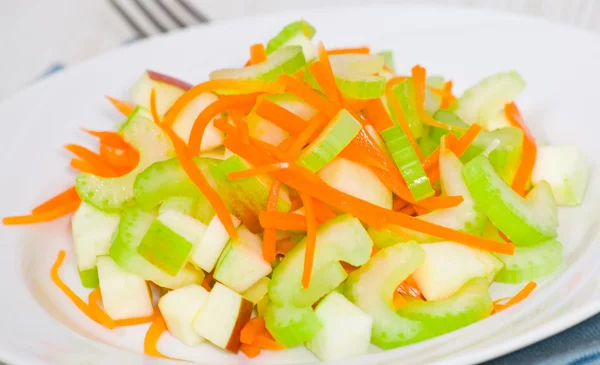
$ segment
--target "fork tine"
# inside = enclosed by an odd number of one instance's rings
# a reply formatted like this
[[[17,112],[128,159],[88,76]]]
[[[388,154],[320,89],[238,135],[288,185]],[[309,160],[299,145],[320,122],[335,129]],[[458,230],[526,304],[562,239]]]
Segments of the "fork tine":
[[[181,28],[186,26],[186,24],[177,17],[161,0],[155,0],[155,2],[164,12],[177,26],[177,27]]]
[[[133,2],[135,2],[137,6],[148,19],[160,32],[164,33],[168,31],[168,29],[160,23],[148,9],[143,5],[142,4],[141,0],[136,0]]]
[[[203,14],[193,7],[189,5],[186,1],[182,0],[174,0],[178,3],[190,14],[200,23],[208,23],[209,19]]]
[[[129,15],[119,4],[116,0],[109,0],[109,2],[113,7],[125,21],[135,32],[139,38],[144,38],[148,37],[149,34],[140,27]]]

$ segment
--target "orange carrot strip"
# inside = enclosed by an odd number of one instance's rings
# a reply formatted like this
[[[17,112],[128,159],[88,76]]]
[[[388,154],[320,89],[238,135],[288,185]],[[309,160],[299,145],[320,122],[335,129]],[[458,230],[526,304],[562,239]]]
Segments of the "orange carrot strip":
[[[536,282],[531,281],[522,290],[513,297],[505,304],[495,304],[495,308],[497,312],[508,308],[512,306],[517,304],[527,298],[530,294],[537,286]]]
[[[467,130],[458,140],[451,149],[456,156],[460,157],[464,153],[474,140],[477,136],[481,130],[481,126],[477,124],[472,124]]]
[[[256,357],[260,354],[261,350],[260,346],[253,344],[246,344],[242,343],[240,347],[240,351],[246,355],[247,357],[251,359]]]
[[[98,154],[82,146],[73,144],[69,144],[64,147],[70,152],[91,164],[97,171],[108,176],[116,176],[117,174],[115,170],[108,165],[102,157]]]
[[[441,123],[432,118],[424,109],[425,96],[426,84],[426,69],[418,65],[412,68],[412,75],[414,83],[415,94],[416,104],[417,111],[423,123],[436,127],[448,130],[464,130],[463,128],[453,127],[443,123]]]
[[[462,203],[464,200],[462,196],[439,196],[437,197],[430,197],[419,201],[417,205],[422,208],[429,210],[441,209],[454,207]],[[415,210],[419,213],[418,209]]]
[[[200,95],[206,92],[217,90],[234,90],[248,94],[261,92],[268,93],[282,93],[286,84],[269,82],[258,80],[241,80],[221,79],[219,80],[211,80],[197,85],[186,91],[170,108],[164,119],[163,123],[167,126],[172,126],[179,114],[186,106]]]
[[[369,54],[370,52],[370,48],[365,46],[361,46],[363,47],[355,47],[343,48],[331,49],[327,50],[327,54],[330,55],[351,54]]]
[[[278,145],[278,148],[282,150],[283,151],[287,152],[292,145],[294,141],[297,139],[293,136],[291,135],[287,137]]]
[[[291,204],[290,211],[292,211],[292,212],[302,207],[302,201],[299,196],[295,196],[290,199],[291,200]]]
[[[286,255],[296,244],[287,238],[277,241],[276,245],[277,247],[277,254],[279,254]]]
[[[267,56],[265,50],[264,45],[259,43],[260,44],[253,44],[250,48],[250,61],[252,65],[255,65],[263,62],[267,60]]]
[[[297,96],[318,110],[323,112],[331,118],[335,116],[340,109],[321,96],[309,86],[289,75],[281,75],[278,80],[286,85],[286,90]]]
[[[313,63],[309,66],[309,70],[318,83],[330,102],[337,107],[341,107],[341,102],[338,89],[334,79],[332,75],[327,71],[327,67],[322,61],[318,61]]]
[[[71,187],[43,203],[39,205],[32,210],[32,214],[36,214],[51,211],[65,204],[66,204],[78,201],[79,203],[80,199],[75,187]]]
[[[173,144],[177,156],[185,172],[198,187],[211,204],[219,218],[225,227],[231,238],[238,239],[238,234],[228,210],[222,199],[210,185],[201,171],[193,161],[188,149],[184,142],[179,137],[168,125],[160,122],[156,107],[156,94],[154,88],[151,94],[151,99],[150,103],[152,115],[155,123],[167,134]]]
[[[393,301],[392,303],[395,309],[398,309],[408,303],[407,299],[404,298],[403,295],[396,291],[395,290],[393,297]]]
[[[408,215],[412,215],[416,213],[415,206],[414,204],[411,204],[404,207],[405,208],[400,209],[400,213],[402,213]]]
[[[108,101],[123,115],[128,117],[133,111],[135,109],[135,105],[129,103],[109,96],[105,96]]]
[[[260,317],[256,317],[251,319],[245,324],[240,333],[240,341],[241,343],[250,345],[255,343],[257,337],[266,331],[266,327],[265,323],[264,318]]]
[[[395,211],[398,211],[407,206],[409,203],[401,198],[400,198],[395,195],[393,197],[393,205],[392,209]]]
[[[302,285],[304,289],[308,289],[311,281],[313,264],[314,264],[314,257],[316,241],[316,231],[317,225],[316,218],[314,211],[313,201],[311,197],[305,193],[300,193],[300,196],[303,202],[305,211],[306,223],[307,228],[306,245],[304,260],[304,263],[302,279]]]
[[[54,283],[86,316],[98,323],[104,325],[91,308],[68,287],[62,280],[59,275],[59,271],[62,264],[64,260],[66,254],[64,250],[61,250],[58,254],[54,264],[53,265],[50,272],[51,279]]]
[[[121,135],[116,132],[108,131],[94,131],[85,129],[81,129],[86,133],[96,137],[100,140],[101,144],[106,145],[110,147],[115,148],[126,150],[131,149],[133,150],[133,147],[126,142]]]
[[[336,216],[335,212],[324,203],[321,201],[317,199],[313,198],[313,203],[315,215],[318,221],[323,222],[325,222],[336,217]]]
[[[265,334],[260,335],[256,338],[256,342],[255,342],[260,348],[268,350],[282,350],[286,347],[278,343],[272,338],[270,334]]]
[[[315,75],[313,75],[321,85],[321,81],[325,82],[327,86],[324,90],[330,101],[337,107],[341,107],[342,103],[342,97],[338,87],[336,83],[334,74],[329,57],[328,53],[324,46],[323,42],[319,42],[318,47],[318,54],[319,62],[313,64],[321,63],[323,72],[322,76],[324,79],[320,80],[320,78]]]
[[[537,148],[535,140],[529,129],[526,125],[518,108],[513,102],[505,106],[505,115],[512,125],[519,127],[523,131],[524,135],[522,151],[522,159],[512,184],[513,189],[522,196],[526,194],[526,187],[531,175],[537,156]]]
[[[388,80],[386,85],[386,89],[390,90],[395,86],[405,81],[408,78],[405,76],[395,76]]]
[[[236,180],[255,176],[257,175],[266,174],[270,172],[279,170],[288,166],[288,162],[281,162],[283,163],[278,163],[270,165],[261,166],[233,172],[229,172],[227,176],[229,180]]]
[[[307,228],[305,216],[295,213],[284,212],[268,211],[263,211],[259,213],[259,220],[261,225],[265,230],[269,229],[290,230],[306,231]]]
[[[223,97],[211,104],[200,113],[196,119],[190,133],[189,144],[189,150],[194,155],[198,155],[200,152],[201,144],[204,134],[206,128],[212,119],[219,115],[221,113],[237,105],[250,104],[255,104],[256,94],[251,94],[247,95],[235,95],[227,97],[228,98]],[[165,121],[162,123],[169,127],[170,125],[166,123],[167,118],[165,116]],[[168,116],[171,113],[167,113]]]
[[[271,262],[276,259],[276,231],[277,227],[271,227],[266,229],[265,229],[263,237],[263,256],[266,261]],[[270,189],[269,195],[267,201],[266,212],[260,212],[264,213],[275,212],[277,209],[277,202],[279,197],[280,187],[281,183],[277,180],[275,180]],[[260,220],[260,213],[259,218]]]
[[[159,340],[161,336],[167,329],[166,324],[163,317],[159,313],[154,319],[145,336],[144,341],[144,354],[155,357],[167,359],[174,359],[170,357],[163,355],[156,347]]]
[[[100,176],[105,176],[105,174],[100,173],[93,165],[88,162],[78,158],[72,158],[70,162],[70,166],[77,171],[89,173]],[[113,175],[109,175],[107,176],[111,176]]]
[[[443,88],[439,89],[440,88],[429,87],[430,91],[435,94],[441,96],[440,109],[447,110],[450,106],[450,105],[456,98],[452,93],[453,82],[450,80],[444,83]]]
[[[423,207],[415,204],[413,204],[414,208],[415,211],[418,216],[423,215],[429,213],[429,209]]]
[[[274,124],[291,134],[295,135],[299,134],[308,126],[308,122],[294,113],[293,113],[282,107],[268,100],[264,99],[258,103],[256,110],[256,114],[265,119],[270,121]]]
[[[404,113],[401,106],[399,101],[393,93],[391,89],[388,88],[386,91],[387,100],[391,105],[391,107],[395,115],[399,125],[402,129],[411,145],[415,151],[419,159],[422,160],[423,158],[421,151],[419,147],[407,121],[404,116]]]
[[[367,103],[365,112],[368,120],[369,120],[377,132],[381,133],[380,132],[394,125],[381,99],[373,99]]]
[[[280,161],[285,161],[288,159],[288,155],[283,151],[279,148],[268,143],[260,140],[259,139],[251,138],[252,143],[258,147],[258,148],[274,157],[275,158]]]
[[[242,141],[246,144],[250,144],[249,129],[247,122],[244,119],[244,118],[243,114],[238,111],[234,110],[230,110],[229,113],[235,125],[240,132],[241,133]]]
[[[367,167],[380,169],[385,171],[386,169],[382,162],[365,153],[355,144],[349,144],[345,149],[340,152],[339,157],[345,158],[360,164]]]
[[[313,117],[306,128],[299,134],[295,140],[293,140],[290,146],[287,151],[288,159],[290,161],[295,160],[298,156],[306,144],[314,137],[316,138],[317,131],[326,124],[329,119],[325,114],[320,113]]]
[[[100,288],[96,288],[88,295],[88,305],[92,313],[99,323],[110,329],[114,329],[116,325],[114,320],[101,308],[99,307],[98,303],[101,299],[101,293]]]
[[[47,210],[39,213],[34,213],[30,215],[16,216],[4,217],[2,221],[4,225],[17,225],[32,224],[46,222],[54,220],[69,214],[75,212],[79,206],[80,202],[79,200],[61,205],[51,210]]]
[[[155,318],[159,315],[158,311],[155,311],[152,315],[144,317],[127,318],[125,319],[115,320],[115,326],[118,327],[122,327],[133,326],[153,322]]]

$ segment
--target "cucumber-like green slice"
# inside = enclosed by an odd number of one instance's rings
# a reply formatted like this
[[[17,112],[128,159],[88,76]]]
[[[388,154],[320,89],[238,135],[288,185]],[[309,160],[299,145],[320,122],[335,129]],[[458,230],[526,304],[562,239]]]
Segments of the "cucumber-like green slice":
[[[385,63],[385,60],[383,56],[367,54],[341,54],[339,55],[333,55],[329,56],[330,62],[333,70],[335,74],[346,72],[355,72],[368,75],[372,75],[381,72]]]
[[[345,109],[341,109],[338,113],[316,139],[307,146],[300,155],[297,160],[298,164],[314,172],[318,171],[337,156],[356,136],[362,128],[362,124]]]
[[[555,238],[557,234],[558,221],[556,204],[550,186],[544,181],[534,187],[525,199],[511,189],[494,170],[488,159],[483,156],[478,156],[465,165],[462,172],[463,177],[468,188],[476,203],[477,208],[485,213],[495,226],[501,231],[517,246],[531,246]]]
[[[386,143],[394,161],[398,167],[412,194],[415,200],[418,201],[431,196],[435,194],[428,177],[421,164],[416,152],[408,140],[408,138],[400,126],[396,125],[385,130],[380,133]]]
[[[133,189],[137,204],[144,209],[152,209],[168,199],[174,197],[180,197],[197,198],[202,195],[199,189],[187,175],[177,157],[164,161],[157,162],[151,165],[143,171],[136,177]],[[209,170],[209,166],[217,166],[222,160],[207,158],[203,158],[195,157],[194,161],[213,188],[217,187]]]
[[[499,111],[503,109],[505,105],[511,102],[522,92],[526,85],[522,77],[515,71],[496,73],[484,79],[465,91],[458,100],[458,107],[455,112],[465,122],[471,124],[476,123],[480,124],[487,129],[487,122],[496,116]]]
[[[487,149],[497,139],[499,142],[498,146],[489,154],[488,158],[495,170],[507,183],[511,183],[519,167],[522,155],[523,133],[520,128],[512,127],[508,127],[489,131],[481,131],[460,158],[463,163],[467,163]],[[434,119],[442,123],[462,128],[468,128],[468,125],[461,120],[457,115],[452,112],[444,110],[440,110],[434,114]],[[430,127],[429,137],[438,142],[442,136],[450,132],[440,128]],[[465,132],[453,130],[452,133],[459,137]]]
[[[309,40],[313,38],[316,32],[315,28],[310,24],[303,20],[299,21],[296,21],[288,24],[274,37],[267,43],[265,51],[266,51],[267,55],[271,54],[282,47],[287,46],[291,40],[299,36],[306,36]]]
[[[376,75],[383,70],[384,60],[383,56],[364,54],[343,54],[330,56],[330,61],[337,85],[341,93],[346,97],[352,99],[372,99],[382,97],[385,91],[385,86],[387,81],[385,77]]]
[[[231,68],[215,70],[209,74],[209,79],[237,79],[242,80],[255,79],[267,81],[276,81],[279,76],[283,74],[293,74],[305,66],[306,62],[303,52],[302,47],[298,46],[288,46],[280,49],[272,53],[265,62],[255,65],[242,68]]]
[[[394,74],[395,70],[395,64],[394,60],[393,51],[389,50],[382,50],[384,51],[377,52],[376,55],[381,56],[384,58],[384,63]]]
[[[415,139],[421,138],[424,134],[424,127],[417,110],[416,103],[414,84],[412,77],[405,80],[392,88],[392,92],[400,104],[404,117],[408,124]],[[398,116],[396,116],[393,108],[389,106],[390,115],[395,122],[398,123]],[[390,103],[389,99],[387,103]]]
[[[347,262],[357,267],[368,261],[372,248],[372,243],[361,223],[355,218],[349,215],[341,215],[320,226],[317,231],[314,261],[311,283],[308,289],[304,289],[301,283],[306,245],[305,240],[297,244],[284,258],[274,270],[269,285],[269,296],[272,308],[272,316],[265,316],[267,328],[277,341],[289,347],[297,345],[306,341],[312,337],[320,327],[320,322],[316,320],[311,305],[341,284],[348,276],[339,261]],[[306,326],[302,325],[306,321]]]
[[[134,183],[138,174],[154,162],[166,160],[176,155],[169,139],[164,133],[152,120],[148,118],[147,111],[141,107],[137,107],[130,116],[121,133],[124,140],[139,151],[139,161],[138,166],[128,173],[120,177],[110,178],[101,177],[87,173],[80,173],[76,180],[76,189],[82,200],[103,211],[111,212],[123,210],[131,201],[134,197]]]
[[[504,267],[496,276],[495,281],[506,283],[515,284],[536,280],[551,274],[559,267],[562,262],[562,244],[556,240],[551,240],[527,247],[516,247],[513,256],[499,254],[495,254],[500,260],[504,262]]]
[[[443,76],[434,75],[427,77],[424,107],[428,113],[433,115],[439,108],[441,104],[442,98],[441,96],[432,92],[429,87],[440,89],[444,87],[445,80]]]
[[[181,196],[174,196],[166,199],[160,206],[158,213],[160,215],[170,210],[173,210],[189,216],[194,216],[197,204],[196,198]]]
[[[187,265],[175,276],[171,276],[152,264],[143,257],[137,253],[137,249],[157,216],[156,212],[152,211],[144,211],[138,206],[132,206],[125,209],[123,212],[117,233],[113,242],[110,248],[110,255],[116,264],[124,270],[138,275],[146,280],[151,281],[162,287],[170,289],[176,289],[191,284],[201,284],[205,276],[203,272],[195,270],[191,265]]]
[[[108,254],[113,237],[118,227],[121,215],[112,213],[106,213],[84,202],[82,202],[73,216],[72,223],[72,233],[77,265],[82,285],[87,288],[94,288],[98,287],[97,257]]]

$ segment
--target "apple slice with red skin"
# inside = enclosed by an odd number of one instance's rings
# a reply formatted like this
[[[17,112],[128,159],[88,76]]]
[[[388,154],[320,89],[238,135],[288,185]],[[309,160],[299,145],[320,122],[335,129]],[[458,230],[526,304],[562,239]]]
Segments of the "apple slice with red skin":
[[[240,341],[240,333],[245,324],[249,321],[252,314],[253,306],[252,302],[245,299],[240,295],[222,284],[217,282],[211,291],[206,301],[194,319],[193,326],[197,334],[219,347],[233,353],[237,353],[241,344]]]
[[[130,96],[133,102],[150,110],[150,97],[152,89],[155,89],[156,93],[157,110],[160,115],[164,115],[175,101],[186,91],[190,89],[192,85],[170,76],[147,70],[139,78],[130,89]]]

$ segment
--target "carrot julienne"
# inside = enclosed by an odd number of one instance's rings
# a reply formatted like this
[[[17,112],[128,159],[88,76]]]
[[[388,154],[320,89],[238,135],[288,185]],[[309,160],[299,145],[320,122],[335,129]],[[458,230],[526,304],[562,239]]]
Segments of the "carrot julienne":
[[[317,218],[317,221],[324,222],[325,222],[336,217],[336,214],[325,204],[321,201],[317,199],[313,198],[312,200],[316,218]]]
[[[305,216],[295,213],[284,212],[268,211],[264,211],[259,213],[259,220],[263,228],[268,229],[291,230],[306,231],[307,228]]]
[[[268,262],[273,262],[276,258],[276,231],[277,227],[271,227],[265,229],[263,237],[263,255],[264,259]],[[266,211],[261,213],[275,212],[277,208],[277,204],[279,196],[280,188],[281,183],[276,179],[271,186],[267,202]]]
[[[248,344],[242,343],[240,347],[240,351],[246,355],[247,357],[251,359],[256,357],[261,354],[261,349],[259,345],[257,344]]]
[[[394,124],[386,110],[381,99],[375,99],[367,102],[365,113],[366,111],[367,118],[371,123],[377,132],[381,133],[380,132],[388,128],[393,126]]]
[[[135,108],[135,106],[131,104],[126,102],[109,96],[105,96],[108,101],[122,114],[127,117],[132,113]]]
[[[235,180],[252,177],[257,175],[264,174],[286,168],[289,166],[289,163],[285,162],[275,164],[256,167],[238,171],[228,173],[227,177],[230,180]]]
[[[259,43],[260,44],[253,44],[250,48],[250,62],[253,66],[254,65],[261,63],[267,60],[267,56],[265,50],[264,45]]]
[[[429,211],[428,209],[418,205],[414,204],[413,205],[415,211],[418,216],[423,215],[429,213]]]
[[[256,317],[251,319],[245,324],[240,333],[240,342],[246,344],[250,345],[254,343],[260,334],[264,333],[266,331],[266,327],[265,323],[264,318],[260,317]]]
[[[117,174],[115,170],[107,164],[103,158],[98,154],[82,146],[73,144],[69,144],[65,146],[66,149],[78,157],[91,164],[98,172],[103,174],[106,176],[116,176]]]
[[[450,81],[445,82],[441,89],[432,87],[429,87],[429,90],[433,93],[441,97],[440,109],[447,110],[451,104],[456,98],[452,93],[453,84],[452,80],[448,80]]]
[[[481,130],[481,126],[477,124],[472,124],[467,130],[458,140],[451,149],[455,154],[459,157],[465,152],[475,139]]]
[[[405,81],[408,77],[404,76],[395,76],[393,77],[387,81],[386,88],[388,90],[401,83]]]
[[[65,204],[68,204],[74,202],[79,202],[80,200],[79,196],[74,186],[73,186],[50,199],[34,208],[32,211],[33,214],[41,213],[51,211]]]
[[[509,299],[509,301],[504,304],[495,304],[495,309],[497,313],[519,303],[528,297],[531,293],[536,287],[538,283],[531,281],[520,291],[513,297]]]
[[[309,122],[307,127],[302,130],[298,135],[291,143],[287,150],[288,160],[290,161],[296,159],[299,155],[303,147],[314,137],[322,126],[324,126],[328,119],[324,114],[318,114],[309,121]]]
[[[352,54],[369,54],[370,52],[370,48],[368,47],[365,46],[361,47],[355,47],[343,48],[331,49],[327,50],[327,54],[330,55]]]
[[[300,196],[304,205],[307,230],[306,245],[302,278],[302,285],[305,290],[309,288],[312,275],[312,270],[314,262],[314,258],[316,242],[316,232],[317,224],[312,198],[308,194],[300,192]]]
[[[161,336],[167,329],[165,321],[160,312],[154,319],[145,336],[144,341],[144,354],[155,357],[167,359],[177,360],[170,357],[163,355],[157,348],[157,344]]]
[[[286,85],[286,90],[297,96],[316,109],[324,113],[331,118],[335,116],[339,110],[336,106],[320,95],[309,86],[291,76],[283,74],[285,75],[280,76],[279,80]]]
[[[537,148],[534,138],[529,129],[526,125],[518,108],[513,102],[505,106],[505,115],[512,125],[518,127],[522,130],[524,135],[522,151],[522,159],[514,178],[512,186],[515,191],[522,196],[524,196],[526,192],[526,187],[531,175],[536,160]]]
[[[93,136],[98,138],[102,144],[111,147],[125,150],[129,149],[133,149],[123,138],[122,136],[115,132],[109,131],[94,131],[86,129],[81,129],[86,133]]]
[[[462,203],[464,200],[462,196],[439,196],[437,197],[430,197],[419,201],[417,205],[421,208],[429,210],[449,208],[454,207]],[[418,209],[415,210],[419,213]]]
[[[78,158],[72,158],[70,162],[70,166],[74,169],[78,171],[106,177],[112,176],[112,174],[107,175],[103,174],[96,169],[93,165],[88,162]]]
[[[152,115],[155,123],[166,133],[173,144],[177,157],[186,173],[209,201],[214,209],[217,215],[225,227],[231,238],[238,239],[238,234],[228,210],[223,200],[209,184],[202,172],[193,161],[188,149],[186,145],[172,129],[166,124],[160,122],[156,107],[156,94],[154,88],[151,93],[151,99],[150,103]]]
[[[259,336],[257,338],[255,342],[260,348],[270,350],[282,350],[286,347],[276,342],[268,332],[266,332],[266,333]]]
[[[4,217],[2,221],[4,225],[15,225],[32,224],[46,222],[54,220],[74,212],[76,211],[80,204],[80,201],[76,200],[71,202],[60,205],[51,210],[46,210],[41,212],[33,213],[30,215],[16,216]]]
[[[294,247],[295,247],[296,243],[292,242],[290,239],[286,238],[285,239],[279,240],[278,240],[276,244],[277,250],[277,254],[285,255]]]
[[[323,65],[316,68],[322,68],[322,74],[320,78],[314,75],[318,82],[323,88],[322,82],[326,84],[325,92],[329,99],[333,104],[339,108],[342,104],[343,99],[339,90],[336,83],[334,74],[327,50],[325,48],[323,42],[319,42],[317,49],[318,53],[319,62],[313,63],[313,65],[318,64]],[[310,66],[308,70],[312,70]]]
[[[101,308],[99,307],[98,303],[101,299],[101,293],[100,288],[96,288],[88,295],[88,305],[91,311],[97,319],[101,319],[102,323],[101,324],[110,329],[114,329],[116,325],[115,321]]]
[[[278,105],[268,100],[264,99],[258,103],[256,110],[256,114],[265,119],[270,121],[290,134],[296,135],[300,133],[308,126],[308,122],[297,115]]]
[[[249,128],[247,123],[244,119],[244,118],[243,114],[236,110],[230,110],[229,113],[235,125],[240,132],[242,137],[242,139],[245,144],[249,144],[250,143],[249,132]]]

